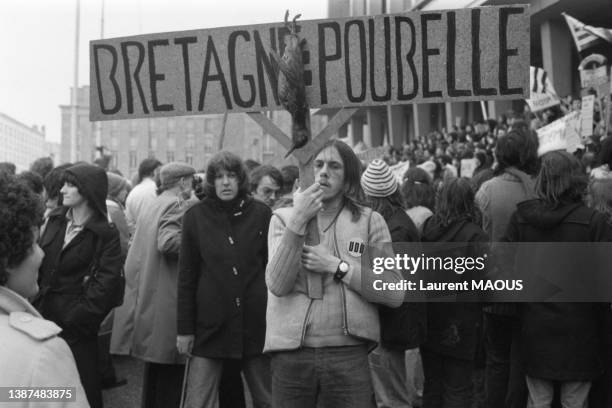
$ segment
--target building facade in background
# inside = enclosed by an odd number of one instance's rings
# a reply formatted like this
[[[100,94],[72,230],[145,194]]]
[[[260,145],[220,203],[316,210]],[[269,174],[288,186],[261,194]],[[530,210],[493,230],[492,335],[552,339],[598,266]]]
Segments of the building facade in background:
[[[36,126],[30,127],[3,113],[0,113],[0,162],[10,162],[14,163],[18,172],[28,170],[32,162],[41,157],[51,157],[56,164],[59,158],[55,155],[59,152],[59,144],[46,141],[45,136],[45,130],[44,126],[40,129]]]
[[[89,86],[81,86],[78,92],[78,115],[77,160],[91,162],[100,156],[98,147],[104,147],[104,153],[111,156],[110,167],[120,170],[125,177],[132,178],[137,172],[139,162],[148,157],[154,157],[163,162],[178,161],[186,162],[199,170],[205,168],[210,158],[219,151],[224,115],[220,114],[93,122],[89,122]],[[264,164],[279,166],[293,162],[293,158],[283,160],[286,150],[274,138],[264,132],[258,125],[244,113],[228,114],[222,148],[231,151],[244,159],[252,159]],[[62,118],[62,162],[68,161],[70,156],[70,122],[71,108],[68,104],[60,106]],[[283,111],[274,111],[267,114],[286,134],[290,134],[291,119],[288,113]],[[327,124],[327,115],[313,115],[311,122],[314,135]]]
[[[516,4],[529,4],[531,19],[530,36],[531,48],[530,53],[531,65],[544,68],[550,77],[559,96],[580,96],[580,80],[577,66],[585,55],[579,55],[561,12],[567,13],[584,23],[598,27],[611,27],[612,9],[609,0],[415,0],[328,0],[328,18],[335,18],[415,11],[425,11]],[[363,141],[368,148],[388,144],[399,147],[416,136],[421,136],[442,128],[451,129],[453,125],[459,126],[486,119],[497,119],[511,112],[522,112],[525,104],[524,100],[489,101],[485,102],[486,118],[479,102],[423,104],[364,108],[340,131],[340,137],[346,137],[353,144]]]

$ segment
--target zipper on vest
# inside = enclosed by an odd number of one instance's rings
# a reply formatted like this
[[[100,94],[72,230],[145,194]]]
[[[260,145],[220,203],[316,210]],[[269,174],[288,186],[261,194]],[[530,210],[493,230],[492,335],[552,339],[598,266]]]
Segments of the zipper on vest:
[[[347,317],[346,297],[344,285],[341,281],[340,286],[343,304],[342,306],[343,316],[343,331],[344,335],[348,335],[350,334],[348,330]]]
[[[301,339],[300,346],[303,345],[305,337],[307,324],[308,322],[309,316],[311,311],[311,307],[314,300],[312,299],[310,299],[310,301],[305,318],[302,329]]]

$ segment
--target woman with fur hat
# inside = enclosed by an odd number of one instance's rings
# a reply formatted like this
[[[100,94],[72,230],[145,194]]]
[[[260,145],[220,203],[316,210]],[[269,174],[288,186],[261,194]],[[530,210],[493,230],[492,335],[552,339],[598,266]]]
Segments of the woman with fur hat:
[[[97,336],[101,322],[106,316],[122,299],[122,258],[118,231],[108,223],[106,204],[108,181],[105,170],[83,162],[66,169],[62,177],[63,185],[60,191],[63,197],[62,205],[51,212],[45,231],[40,240],[40,245],[45,254],[40,270],[40,293],[35,304],[43,316],[59,325],[63,330],[61,334],[72,350],[89,403],[93,407],[102,407],[101,385],[98,370]]]

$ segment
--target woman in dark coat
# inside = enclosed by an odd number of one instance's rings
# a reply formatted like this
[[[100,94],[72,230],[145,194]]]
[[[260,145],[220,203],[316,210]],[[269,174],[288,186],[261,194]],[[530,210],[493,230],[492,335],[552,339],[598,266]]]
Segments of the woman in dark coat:
[[[481,305],[476,302],[453,302],[453,297],[448,303],[433,302],[427,303],[427,340],[421,347],[425,379],[423,401],[423,408],[471,407],[472,401],[472,374],[481,325]],[[424,246],[425,252],[435,247],[432,256],[461,258],[465,257],[476,258],[484,256],[488,237],[480,225],[481,216],[476,204],[471,182],[466,178],[446,180],[439,191],[433,216],[425,221],[422,239],[422,243],[439,243],[435,245]],[[480,274],[477,270],[463,272],[442,270],[443,271],[427,271],[434,281],[447,282],[461,282],[479,278]],[[447,290],[443,295],[449,295]]]
[[[122,257],[118,231],[108,223],[105,200],[107,195],[108,184],[106,172],[99,167],[83,163],[75,165],[65,170],[61,192],[63,205],[52,211],[40,243],[45,255],[39,272],[40,292],[35,304],[43,316],[59,325],[62,329],[61,335],[69,345],[74,355],[81,380],[91,407],[102,407],[101,385],[98,372],[97,337],[100,325],[109,312],[122,300]]]
[[[595,303],[549,303],[524,303],[521,315],[521,342],[526,371],[526,379],[529,392],[528,406],[551,407],[554,391],[553,382],[561,382],[561,402],[564,407],[585,407],[592,381],[602,373],[602,327],[607,305]],[[511,219],[506,238],[510,242],[598,242],[608,240],[610,228],[602,214],[586,207],[581,200],[587,185],[587,178],[578,159],[566,152],[554,151],[543,155],[541,169],[536,180],[536,193],[539,198],[519,203]],[[529,257],[535,261],[537,257]]]
[[[179,259],[178,306],[178,333],[177,344],[180,352],[191,354],[186,381],[185,407],[217,407],[219,383],[224,365],[240,362],[256,408],[270,406],[270,373],[268,357],[262,354],[264,340],[267,293],[264,274],[267,261],[267,236],[271,213],[268,207],[248,196],[248,179],[245,167],[240,158],[229,152],[220,152],[210,161],[206,173],[206,198],[186,212],[183,222],[183,234]]]

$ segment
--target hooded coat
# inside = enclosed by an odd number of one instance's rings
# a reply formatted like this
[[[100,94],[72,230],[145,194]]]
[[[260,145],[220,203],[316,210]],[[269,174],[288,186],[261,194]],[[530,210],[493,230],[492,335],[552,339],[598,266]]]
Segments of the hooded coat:
[[[35,303],[43,317],[56,323],[63,329],[61,336],[71,345],[84,338],[96,338],[101,322],[116,304],[116,296],[123,282],[122,275],[123,265],[118,231],[108,223],[106,213],[107,175],[102,169],[92,165],[83,164],[70,167],[66,171],[76,177],[80,184],[80,194],[86,198],[94,211],[93,215],[88,219],[79,233],[62,249],[68,220],[66,216],[68,207],[59,207],[50,213],[48,223],[39,243],[45,254],[39,273],[39,281],[40,291]],[[91,274],[94,263],[98,266],[95,274]]]
[[[476,302],[428,302],[427,307],[427,340],[422,346],[423,348],[456,358],[467,360],[473,360],[476,352],[481,324],[481,305]],[[447,226],[440,226],[433,217],[425,221],[422,239],[422,243],[442,243],[440,247],[444,252],[437,252],[433,256],[474,257],[481,256],[486,247],[488,240],[487,234],[477,225],[467,220],[458,220]],[[441,282],[450,282],[449,271],[433,271],[440,276],[432,278]],[[458,281],[478,279],[474,272],[466,272],[461,275],[457,275]],[[449,243],[465,243],[465,246],[445,245]]]
[[[524,303],[520,314],[522,325],[520,337],[527,375],[537,378],[562,381],[591,381],[602,373],[602,332],[607,304],[595,303]],[[603,215],[579,203],[564,203],[552,209],[541,200],[535,199],[519,203],[516,212],[512,215],[506,236],[507,242],[599,242],[608,240],[610,236],[610,228]]]

